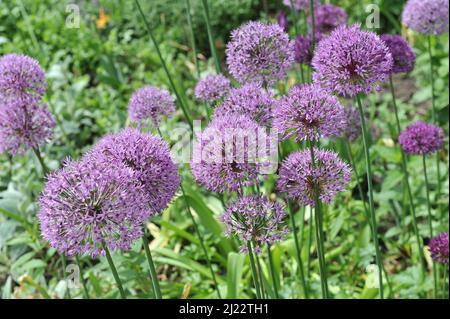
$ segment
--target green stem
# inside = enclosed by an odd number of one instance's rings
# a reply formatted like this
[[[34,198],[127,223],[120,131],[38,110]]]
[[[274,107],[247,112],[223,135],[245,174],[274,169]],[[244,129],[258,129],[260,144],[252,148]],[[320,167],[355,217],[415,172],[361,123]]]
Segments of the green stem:
[[[118,287],[122,299],[126,299],[126,296],[120,279],[115,266],[112,258],[108,248],[105,242],[103,242],[102,244],[106,255],[107,261],[109,265],[112,272],[114,278]]]
[[[267,244],[268,256],[270,269],[272,280],[273,287],[276,299],[279,299],[278,287],[277,278],[274,266],[273,261],[271,250],[271,245],[269,244]]]
[[[292,10],[290,11],[294,12],[295,17],[294,28],[296,36],[300,35],[299,34],[298,25],[297,26],[299,19],[299,15],[297,11],[294,7],[294,3],[293,0],[290,0],[290,6]]]
[[[66,284],[68,283],[66,272],[67,266],[67,262],[65,256],[66,255],[61,255],[61,260],[63,268],[63,277]],[[70,289],[67,285],[67,293],[69,299],[71,299],[71,296]]]
[[[167,66],[159,48],[159,46],[155,38],[148,22],[145,16],[139,3],[139,0],[135,0],[135,2],[146,27],[147,32],[154,46],[164,71],[169,82],[170,87],[175,94],[178,101],[181,107],[183,113],[186,118],[191,129],[193,132],[193,124],[184,101],[181,97],[168,70]]]
[[[266,299],[267,298],[265,286],[263,276],[262,268],[260,262],[259,256],[258,255],[255,250],[255,256],[257,269],[259,277],[261,292],[262,299]]]
[[[375,214],[373,193],[372,176],[371,162],[369,150],[368,146],[367,133],[366,123],[361,101],[359,94],[358,93],[357,99],[360,116],[364,150],[366,165],[366,169],[367,179],[369,194],[369,211],[371,216],[372,230],[373,240],[375,248],[376,260],[378,271],[379,291],[381,299],[384,299],[383,272],[384,268],[380,250],[379,247],[378,230],[377,223]]]
[[[214,59],[216,70],[216,71],[219,75],[221,72],[221,67],[219,58],[216,49],[213,36],[210,22],[209,9],[207,0],[202,0],[203,9],[207,30],[208,38],[212,55]]]
[[[430,239],[433,238],[432,217],[431,209],[430,194],[428,178],[426,163],[426,158],[424,153],[422,157],[423,166],[425,182],[427,205],[428,221],[429,233]],[[434,284],[434,298],[437,298],[438,291],[438,287],[437,272],[436,265],[433,261],[432,267]]]
[[[256,297],[257,299],[261,299],[260,287],[256,269],[253,253],[253,249],[250,241],[247,242],[247,247],[249,256],[252,273],[253,280],[255,288],[256,293]]]
[[[144,229],[142,239],[145,253],[148,263],[150,271],[150,275],[152,283],[153,291],[154,291],[155,299],[162,299],[162,295],[157,276],[156,268],[153,260],[149,246],[149,242],[147,238],[146,231],[145,227]]]
[[[190,32],[191,38],[190,36],[192,50],[193,52],[195,68],[196,68],[197,78],[198,80],[200,77],[200,70],[198,61],[197,56],[197,49],[195,41],[195,35],[193,27],[191,13],[190,4],[190,0],[185,0],[186,10],[187,19],[189,28],[190,28],[191,34]]]
[[[43,174],[44,176],[48,174],[49,172],[49,170],[44,161],[39,148],[37,145],[34,149],[33,147],[33,151],[37,158],[42,168]]]
[[[443,298],[445,299],[447,295],[448,290],[446,288],[447,275],[448,269],[448,265],[444,265],[444,270],[443,283],[442,287],[443,293]]]
[[[315,48],[316,41],[315,30],[315,18],[314,5],[314,1],[316,0],[310,0],[310,6],[311,24],[312,42],[311,48],[312,46],[312,52],[314,52]]]
[[[83,271],[80,260],[79,261],[78,255],[75,259],[79,269],[79,273],[81,282],[83,287],[84,293],[86,299],[90,299],[90,297],[88,289],[84,278]]]

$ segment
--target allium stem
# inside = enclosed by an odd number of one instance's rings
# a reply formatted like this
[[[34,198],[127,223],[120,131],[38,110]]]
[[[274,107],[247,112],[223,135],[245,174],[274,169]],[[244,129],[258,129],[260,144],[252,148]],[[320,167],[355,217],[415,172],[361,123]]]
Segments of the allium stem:
[[[272,283],[274,291],[275,297],[277,299],[279,299],[278,286],[278,282],[274,266],[273,259],[271,251],[271,246],[268,242],[267,247],[268,253],[268,257],[271,275],[272,279]]]
[[[312,45],[311,43],[312,48],[312,52],[314,53],[316,41],[315,32],[315,19],[314,4],[314,0],[310,0],[310,5],[311,23],[311,29],[312,35],[311,33],[312,39]]]
[[[207,30],[208,38],[212,55],[214,59],[216,70],[216,71],[219,75],[221,72],[221,67],[220,62],[215,45],[211,27],[209,12],[209,8],[207,0],[202,0],[203,9]]]
[[[431,209],[430,194],[428,178],[426,163],[426,156],[425,153],[422,157],[423,166],[425,182],[427,204],[428,220],[429,233],[430,239],[433,238],[432,217]],[[432,265],[434,285],[434,298],[437,298],[438,288],[437,274],[436,263],[434,262],[433,261]]]
[[[38,160],[41,166],[43,173],[44,176],[48,174],[49,172],[49,170],[44,161],[40,151],[39,147],[35,147],[34,149],[33,147],[33,152],[35,153],[36,157]]]
[[[294,215],[290,201],[288,201],[288,209],[292,225],[292,229],[294,240],[296,250],[296,254],[299,271],[299,275],[302,287],[306,299],[310,298],[309,297],[308,290],[306,284],[304,273],[303,263],[301,255],[301,250],[298,239],[297,232],[297,228]]]
[[[255,263],[253,252],[253,249],[250,241],[247,242],[247,247],[249,256],[252,273],[253,280],[255,288],[256,293],[256,297],[257,299],[261,299],[261,295],[259,282],[257,273]]]
[[[186,106],[178,91],[168,70],[167,66],[159,48],[159,46],[153,34],[149,24],[145,16],[139,3],[139,0],[135,0],[136,4],[144,22],[149,36],[154,46],[158,56],[161,64],[168,80],[170,86],[172,90],[175,94],[178,101],[181,107],[183,113],[186,118],[191,129],[193,132],[193,124],[191,118],[189,114]]]
[[[300,34],[300,33],[298,29],[298,22],[300,19],[299,20],[299,15],[297,11],[297,10],[294,9],[294,4],[293,0],[290,0],[290,7],[295,10],[290,10],[294,12],[295,17],[294,28],[296,36]]]
[[[369,211],[371,216],[372,232],[373,240],[375,249],[376,259],[378,270],[378,277],[380,298],[384,299],[383,273],[384,271],[383,263],[379,246],[379,242],[377,228],[378,230],[377,223],[375,214],[373,194],[372,175],[371,162],[369,150],[368,146],[367,133],[366,122],[364,114],[362,107],[361,98],[359,94],[355,97],[357,97],[357,102],[360,115],[362,136],[365,156],[367,180],[369,193]]]
[[[197,79],[201,78],[200,77],[200,69],[197,57],[197,49],[195,41],[195,35],[193,27],[191,13],[190,4],[190,0],[185,0],[186,9],[186,13],[188,24],[189,27],[191,32],[190,35],[191,45],[193,53],[194,62],[197,76]]]
[[[86,299],[90,299],[89,291],[88,290],[84,277],[84,275],[80,260],[79,260],[78,256],[75,257],[77,265],[78,266],[80,279],[83,287],[84,294]]]
[[[417,223],[417,219],[415,207],[411,189],[409,181],[409,174],[407,166],[407,160],[406,155],[403,149],[404,148],[400,148],[401,152],[402,164],[402,168],[404,176],[404,181],[406,186],[407,194],[412,215],[413,219],[413,225],[414,231],[416,238],[419,251],[419,256],[421,267],[422,277],[425,272],[424,265],[425,261],[423,251],[423,245],[421,240]],[[394,85],[393,84],[392,76],[390,76],[390,87],[393,101],[394,111],[396,121],[397,135],[401,133],[401,127],[398,113],[398,109],[396,101]]]
[[[446,289],[447,274],[448,270],[448,265],[444,265],[443,269],[444,273],[443,278],[443,282],[442,286],[443,296],[442,296],[444,300],[447,297],[448,289]]]
[[[266,293],[265,284],[263,276],[262,269],[260,261],[259,256],[255,253],[256,264],[259,277],[261,291],[261,295],[262,299],[266,299],[267,298]],[[252,244],[255,246],[255,243]]]
[[[63,268],[63,277],[66,284],[68,283],[66,272],[67,266],[66,258],[63,254],[60,256]],[[67,295],[70,300],[71,298],[70,288],[67,285]]]
[[[155,295],[155,299],[162,299],[162,296],[160,288],[156,270],[151,253],[149,246],[149,244],[146,233],[146,229],[144,227],[144,233],[142,237],[143,244],[150,271],[150,275],[152,283],[153,290]]]
[[[122,299],[126,299],[126,296],[120,279],[115,266],[112,258],[108,248],[105,242],[103,242],[102,245],[106,255],[107,261],[109,265],[117,285]]]

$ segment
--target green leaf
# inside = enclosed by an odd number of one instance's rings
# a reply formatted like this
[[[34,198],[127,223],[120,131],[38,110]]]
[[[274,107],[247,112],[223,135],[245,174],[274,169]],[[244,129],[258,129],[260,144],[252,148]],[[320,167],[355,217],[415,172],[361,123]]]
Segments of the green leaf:
[[[228,254],[228,265],[227,270],[228,268],[227,279],[227,298],[232,299],[239,298],[240,288],[240,284],[242,277],[245,255],[233,252]]]

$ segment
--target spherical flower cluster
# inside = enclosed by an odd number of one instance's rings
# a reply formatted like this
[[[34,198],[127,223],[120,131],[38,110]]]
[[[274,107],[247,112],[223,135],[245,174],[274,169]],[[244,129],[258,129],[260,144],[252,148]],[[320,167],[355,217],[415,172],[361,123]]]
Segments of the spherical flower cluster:
[[[307,85],[295,86],[290,90],[289,94],[281,99],[274,111],[273,117],[273,127],[283,134],[283,140],[295,136],[296,141],[307,140],[316,140],[324,137],[339,136],[345,126],[344,109],[336,97],[330,94],[326,91],[316,84],[309,84]]]
[[[236,191],[241,193],[245,187],[253,185],[258,182],[258,174],[265,164],[259,160],[264,154],[264,150],[266,146],[267,138],[264,131],[255,121],[244,115],[236,114],[229,114],[214,118],[208,127],[197,136],[197,140],[193,148],[193,155],[191,163],[192,174],[197,182],[209,190],[215,192]]]
[[[402,15],[402,20],[405,25],[417,32],[428,35],[434,34],[435,36],[449,31],[449,2],[446,0],[409,0],[405,6]]]
[[[289,29],[289,25],[286,13],[284,11],[280,11],[280,12],[277,16],[277,20],[278,24],[283,30],[283,31],[287,33]]]
[[[49,241],[50,245],[67,256],[88,254],[94,257],[104,254],[103,243],[113,250],[124,250],[129,249],[132,243],[142,235],[142,225],[147,216],[147,205],[145,205],[145,195],[141,186],[135,183],[134,173],[130,168],[112,163],[101,163],[87,160],[82,162],[67,161],[62,169],[49,175],[48,180],[40,200],[40,210],[38,214],[43,238]]]
[[[361,133],[361,122],[360,115],[357,109],[349,105],[350,106],[344,107],[345,126],[342,133],[342,137],[351,142],[355,141],[359,136]]]
[[[258,22],[250,22],[231,32],[231,41],[227,44],[226,53],[226,60],[230,72],[240,83],[253,82],[271,85],[274,80],[283,79],[294,61],[293,46],[293,42],[289,40],[288,36],[278,24],[269,25]]]
[[[283,0],[284,5],[285,5],[296,10],[297,11],[303,10],[307,12],[309,12],[310,8],[310,0]],[[316,7],[320,5],[320,0],[314,0],[314,6]]]
[[[216,107],[214,115],[216,117],[228,114],[235,113],[246,115],[262,125],[267,125],[270,121],[272,117],[272,108],[275,100],[274,99],[273,94],[267,92],[263,90],[256,84],[249,83],[244,85],[241,87],[232,89],[223,103]]]
[[[226,95],[231,88],[230,82],[225,76],[221,75],[210,75],[198,81],[195,90],[195,95],[197,99],[201,101],[206,102],[212,103],[220,99]]]
[[[429,154],[433,153],[441,149],[443,144],[444,138],[444,134],[443,130],[439,127],[426,123],[419,121],[408,126],[399,136],[399,141],[405,153],[416,155],[420,155]]]
[[[323,34],[328,34],[333,31],[337,27],[342,25],[346,25],[348,17],[344,9],[338,6],[330,4],[318,5],[314,10],[315,24],[315,30]],[[308,23],[311,28],[312,22],[311,15],[308,19]]]
[[[229,236],[233,234],[238,236],[243,243],[240,249],[242,253],[247,251],[247,241],[253,241],[256,253],[260,253],[263,245],[275,243],[284,239],[289,229],[283,224],[286,214],[283,207],[280,203],[270,201],[267,197],[259,195],[251,195],[238,198],[238,200],[228,205],[220,220],[227,226],[226,235]]]
[[[402,37],[398,35],[393,35],[385,34],[380,37],[385,43],[389,49],[393,59],[394,65],[393,63],[392,73],[407,73],[413,70],[415,65],[416,57],[415,53],[406,40]]]
[[[134,172],[135,180],[141,184],[145,192],[145,202],[149,208],[148,218],[161,212],[173,198],[180,184],[180,178],[177,167],[172,160],[168,144],[160,138],[149,134],[143,133],[136,129],[131,128],[127,128],[116,134],[113,134],[102,138],[88,155],[94,161],[115,163],[116,165],[123,164]]]
[[[434,261],[443,264],[448,265],[449,261],[449,234],[446,232],[442,232],[444,233],[439,234],[435,237],[431,239],[429,246],[432,258]]]
[[[310,150],[307,150],[291,153],[288,158],[284,161],[279,171],[279,177],[277,187],[279,191],[287,193],[288,197],[298,201],[304,205],[308,205],[315,206],[315,190],[319,191],[319,197],[322,203],[330,203],[334,198],[338,192],[345,190],[351,179],[351,171],[348,165],[341,160],[335,152],[314,148],[315,163],[314,168],[312,164]]]
[[[7,54],[0,58],[0,100],[5,100],[27,98],[39,99],[45,92],[47,87],[45,79],[45,74],[38,62],[34,59],[25,55],[11,54]]]
[[[334,30],[329,37],[322,39],[318,44],[312,63],[315,72],[313,76],[314,81],[319,82],[323,87],[331,90],[343,95],[352,97],[360,93],[368,93],[372,91],[373,87],[377,82],[385,80],[392,68],[393,64],[393,60],[388,48],[380,38],[374,32],[362,31],[358,25],[354,25],[350,27],[341,26]]]
[[[36,148],[51,139],[53,135],[53,130],[56,125],[55,121],[48,109],[47,106],[38,100],[23,99],[19,99],[13,100],[8,100],[5,105],[0,106],[0,153],[7,152],[14,155],[23,153],[27,148]]]
[[[128,111],[129,118],[134,122],[140,123],[147,120],[153,125],[158,126],[161,119],[164,115],[169,115],[175,111],[175,103],[173,98],[167,90],[150,86],[146,86],[134,92],[129,102]]]
[[[301,64],[310,65],[314,54],[313,50],[312,41],[312,35],[308,34],[307,36],[301,35],[297,36],[294,42],[294,56],[296,62]],[[315,40],[316,44],[321,40],[322,36],[320,33],[316,33]]]

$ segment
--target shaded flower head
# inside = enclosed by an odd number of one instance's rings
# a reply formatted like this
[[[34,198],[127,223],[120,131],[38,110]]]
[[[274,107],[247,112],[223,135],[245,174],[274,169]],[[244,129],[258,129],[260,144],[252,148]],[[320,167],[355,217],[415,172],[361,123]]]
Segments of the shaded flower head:
[[[303,10],[307,12],[311,11],[310,10],[310,0],[283,0],[283,4],[297,11]],[[314,0],[314,6],[316,7],[320,5],[320,0]]]
[[[224,213],[221,217],[221,221],[227,226],[226,236],[237,235],[243,243],[241,247],[241,252],[247,252],[246,242],[253,241],[255,246],[255,250],[258,254],[264,244],[273,244],[284,239],[289,229],[283,223],[286,216],[283,206],[278,202],[272,202],[267,197],[260,195],[250,195],[241,197],[236,201],[228,205]]]
[[[231,33],[231,41],[227,44],[226,53],[226,59],[229,70],[233,77],[242,83],[251,82],[262,83],[270,85],[275,80],[283,79],[294,61],[293,50],[293,43],[281,27],[276,24],[269,25],[258,22],[248,22]]]
[[[444,131],[439,127],[426,123],[419,121],[408,126],[399,136],[399,141],[405,153],[416,155],[430,154],[435,152],[441,149],[443,144],[444,138]]]
[[[175,103],[173,98],[167,90],[150,86],[146,86],[135,91],[131,97],[128,107],[128,114],[130,119],[134,122],[140,123],[144,121],[149,121],[153,125],[158,126],[162,117],[167,116],[174,112],[175,112]]]
[[[398,35],[393,35],[385,34],[381,35],[381,39],[385,42],[392,56],[394,64],[393,63],[392,73],[407,73],[413,70],[415,65],[416,57],[415,53],[406,40],[402,37]]]
[[[72,161],[66,161],[63,168],[49,175],[47,183],[39,201],[40,209],[38,216],[40,223],[42,236],[59,252],[69,256],[87,254],[93,257],[105,254],[102,245],[103,241],[111,250],[127,250],[135,240],[142,236],[142,225],[147,215],[142,187],[135,183],[134,173],[131,169],[121,165],[91,161],[76,162]]]
[[[115,163],[124,165],[133,171],[135,178],[142,186],[145,192],[145,202],[148,206],[149,212],[147,217],[150,217],[161,212],[173,198],[180,184],[180,178],[177,167],[172,160],[168,144],[159,137],[144,133],[132,128],[127,128],[116,134],[109,135],[101,139],[87,156],[93,158],[94,161],[99,161]]]
[[[354,141],[358,138],[361,133],[361,121],[359,111],[355,108],[350,105],[344,108],[344,110],[345,126],[342,133],[342,137],[346,139],[350,142]]]
[[[315,30],[323,34],[328,34],[333,31],[337,27],[342,25],[346,25],[348,17],[344,9],[338,6],[330,4],[318,5],[314,10],[315,24]],[[310,15],[308,18],[308,24],[311,28],[312,23],[312,19]]]
[[[40,98],[45,93],[47,86],[45,79],[45,74],[40,66],[38,61],[28,56],[16,54],[6,54],[0,58],[0,99],[6,99],[27,97]]]
[[[25,150],[35,148],[48,142],[53,136],[53,130],[56,125],[55,120],[45,104],[37,100],[29,99],[18,99],[14,100],[8,100],[5,105],[0,106],[0,152],[8,152],[12,154],[23,153]]]
[[[244,115],[236,114],[228,114],[214,118],[208,127],[202,132],[198,134],[196,143],[193,148],[193,157],[191,163],[191,167],[192,173],[196,181],[210,191],[217,192],[233,191],[242,192],[245,187],[253,185],[258,182],[258,175],[264,168],[265,162],[260,159],[265,156],[267,137],[263,128],[258,125],[255,121]]]
[[[447,232],[442,232],[444,233],[439,234],[430,240],[429,246],[432,258],[434,261],[443,264],[448,264],[449,262],[449,236]]]
[[[195,95],[198,100],[211,103],[216,101],[220,99],[226,95],[231,88],[230,82],[225,76],[221,75],[209,75],[202,79],[199,80],[195,88]]]
[[[279,132],[283,134],[283,140],[294,136],[296,141],[307,140],[316,140],[324,137],[339,136],[345,125],[344,109],[335,96],[324,90],[318,84],[306,84],[308,85],[295,86],[290,90],[289,94],[281,99],[274,111],[273,117],[273,125]]]
[[[315,189],[318,190],[321,202],[326,203],[330,203],[339,191],[344,191],[351,179],[351,171],[348,165],[341,160],[337,154],[331,151],[314,148],[315,164],[314,169],[311,162],[311,155],[309,150],[305,150],[297,152],[291,153],[283,163],[279,171],[279,178],[277,184],[277,189],[282,192],[285,192],[289,198],[299,201],[301,204],[315,206]]]
[[[283,31],[287,33],[289,29],[289,25],[286,13],[284,11],[280,11],[278,15],[277,16],[277,20],[278,24],[283,30]]]
[[[315,72],[313,76],[314,81],[318,82],[324,87],[345,96],[353,97],[359,93],[368,93],[372,91],[375,84],[380,81],[384,81],[391,70],[393,65],[393,60],[388,48],[382,40],[375,33],[361,30],[359,25],[348,26],[341,26],[335,29],[330,35],[319,42],[312,63]]]
[[[252,83],[243,85],[242,87],[232,89],[223,103],[216,107],[214,114],[215,117],[228,114],[235,113],[246,115],[262,125],[267,125],[270,121],[272,117],[272,107],[274,103],[274,99],[273,94],[267,92],[257,85]]]
[[[402,22],[411,29],[422,34],[431,35],[431,34],[438,35],[449,31],[449,2],[446,0],[409,0],[405,6],[402,15]]]
[[[310,65],[314,54],[312,44],[312,34],[305,35],[301,35],[297,36],[294,42],[294,54],[296,62],[301,64]],[[316,33],[315,40],[317,44],[321,40],[322,36],[320,33]]]

